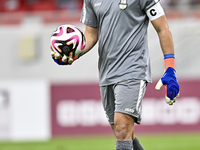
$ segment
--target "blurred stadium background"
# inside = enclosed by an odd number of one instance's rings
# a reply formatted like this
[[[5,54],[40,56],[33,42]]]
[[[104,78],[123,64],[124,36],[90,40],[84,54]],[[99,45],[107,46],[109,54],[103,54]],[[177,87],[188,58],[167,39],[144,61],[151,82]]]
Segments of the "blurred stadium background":
[[[52,33],[56,27],[62,24],[72,24],[77,26],[84,32],[84,26],[79,22],[83,0],[0,0],[0,44],[1,48],[0,65],[0,150],[46,150],[67,150],[114,149],[114,137],[105,117],[101,104],[98,83],[98,74],[97,65],[98,61],[97,46],[91,51],[71,66],[59,66],[54,63],[50,56],[49,41]],[[181,95],[174,106],[170,107],[165,103],[164,96],[164,89],[158,92],[154,90],[155,84],[162,74],[164,69],[163,57],[156,34],[150,23],[148,31],[149,35],[149,44],[151,59],[153,83],[149,85],[143,103],[143,120],[141,125],[136,127],[136,132],[144,145],[145,149],[151,150],[163,150],[167,149],[178,150],[191,149],[196,150],[200,149],[199,141],[200,137],[200,94],[199,90],[200,80],[200,0],[160,0],[165,10],[174,39],[177,74],[181,88]]]

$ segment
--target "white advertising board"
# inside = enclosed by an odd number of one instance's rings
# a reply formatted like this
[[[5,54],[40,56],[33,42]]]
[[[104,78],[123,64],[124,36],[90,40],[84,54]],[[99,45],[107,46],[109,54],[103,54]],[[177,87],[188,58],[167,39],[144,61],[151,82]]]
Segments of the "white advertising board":
[[[37,140],[48,139],[50,136],[50,132],[49,99],[48,100],[49,93],[48,91],[49,87],[46,81],[39,80],[18,80],[14,81],[0,81],[0,108],[1,106],[0,113],[0,131],[5,131],[0,133],[0,139],[7,140]]]

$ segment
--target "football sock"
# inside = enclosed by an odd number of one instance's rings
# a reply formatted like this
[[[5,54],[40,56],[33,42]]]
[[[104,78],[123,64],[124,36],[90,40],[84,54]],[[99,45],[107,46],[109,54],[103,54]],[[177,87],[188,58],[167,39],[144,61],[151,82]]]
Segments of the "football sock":
[[[133,150],[133,141],[116,141],[116,150]]]
[[[144,149],[139,141],[139,140],[136,136],[133,142],[133,146],[134,150],[144,150]]]

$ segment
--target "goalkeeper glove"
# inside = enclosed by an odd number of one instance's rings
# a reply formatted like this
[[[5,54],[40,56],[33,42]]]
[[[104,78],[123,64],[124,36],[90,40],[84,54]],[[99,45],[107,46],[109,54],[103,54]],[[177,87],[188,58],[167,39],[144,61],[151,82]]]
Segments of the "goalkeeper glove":
[[[52,47],[50,45],[50,47],[52,51],[51,52],[51,56],[54,61],[59,65],[70,65],[82,55],[80,53],[79,56],[75,58],[73,56],[73,52],[71,52],[70,51],[69,56],[64,55],[66,54],[61,55],[60,53],[53,51]]]
[[[173,54],[168,54],[164,56],[165,60],[165,72],[163,76],[161,78],[156,85],[156,90],[160,90],[160,88],[164,85],[165,85],[166,97],[165,95],[166,103],[168,103],[169,105],[173,105],[173,103],[175,103],[176,98],[180,97],[179,96],[179,86],[175,73],[176,73],[175,68],[175,59]]]

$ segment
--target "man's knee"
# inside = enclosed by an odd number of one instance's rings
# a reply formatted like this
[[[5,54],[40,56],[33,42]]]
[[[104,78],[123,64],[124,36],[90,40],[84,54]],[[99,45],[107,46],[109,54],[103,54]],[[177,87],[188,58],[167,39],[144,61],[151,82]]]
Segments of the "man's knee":
[[[114,131],[117,141],[132,140],[132,138],[134,130],[134,119],[130,116],[125,114],[119,113],[115,113],[114,127]]]
[[[118,141],[122,141],[128,138],[130,137],[128,137],[129,135],[128,136],[129,132],[128,127],[126,123],[116,123],[115,128],[115,132],[114,130],[116,138]]]

